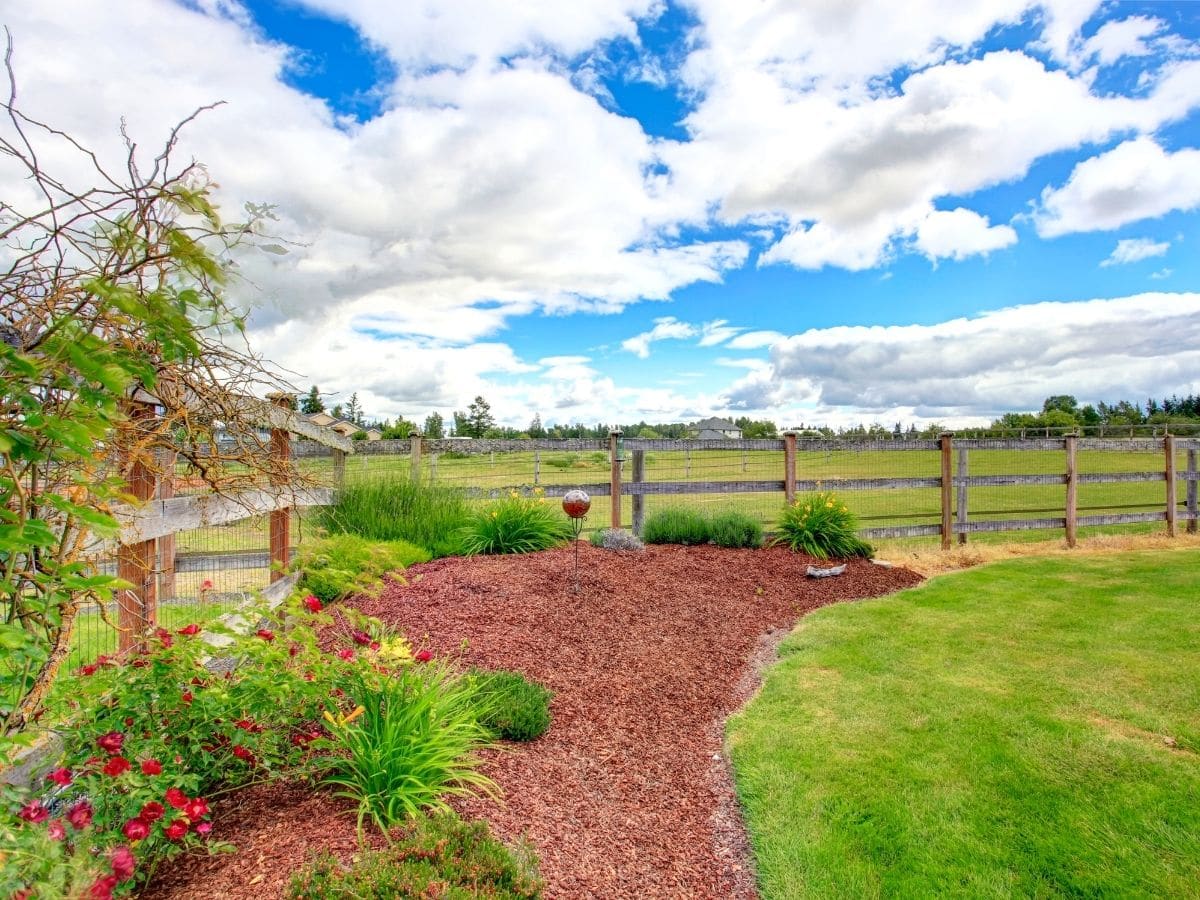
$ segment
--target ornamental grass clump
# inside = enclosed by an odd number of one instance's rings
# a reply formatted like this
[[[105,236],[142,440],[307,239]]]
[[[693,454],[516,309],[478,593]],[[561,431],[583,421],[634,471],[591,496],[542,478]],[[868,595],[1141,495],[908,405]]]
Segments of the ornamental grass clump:
[[[461,552],[468,555],[525,553],[547,549],[567,542],[573,536],[569,521],[556,506],[547,502],[543,492],[539,487],[532,497],[523,497],[518,491],[511,491],[508,497],[478,508],[469,522],[460,531]]]
[[[391,900],[406,897],[487,898],[494,900],[537,900],[543,893],[532,851],[513,853],[491,835],[485,822],[464,822],[453,814],[418,817],[394,836],[393,843],[384,850],[363,853],[347,868],[332,853],[325,852],[293,877],[287,896],[293,900],[340,900],[347,897],[363,900]]]
[[[779,533],[774,543],[786,545],[795,552],[802,552],[819,559],[861,557],[871,557],[874,548],[857,536],[855,518],[846,505],[829,492],[819,492],[796,500],[785,507],[779,525]]]
[[[713,514],[709,524],[711,542],[718,546],[729,548],[759,548],[763,542],[763,528],[759,521],[743,513],[732,510]]]
[[[323,602],[332,602],[357,593],[374,593],[380,585],[382,576],[402,573],[407,566],[430,560],[430,551],[402,540],[386,541],[368,539],[355,534],[341,533],[302,543],[292,567],[303,572],[302,584],[305,591],[314,595]]]
[[[546,732],[550,725],[550,709],[551,691],[540,684],[528,680],[519,672],[503,670],[488,671],[476,670],[469,675],[479,710],[479,722],[498,738],[515,741],[532,741]]]
[[[477,751],[489,743],[490,733],[479,721],[480,709],[470,682],[444,666],[433,662],[408,665],[391,674],[361,672],[346,684],[344,691],[352,708],[327,710],[324,718],[332,737],[316,746],[330,753],[324,782],[336,788],[336,795],[358,801],[358,829],[368,818],[383,832],[427,810],[449,812],[447,797],[479,794],[496,795],[496,784],[480,772]]]
[[[698,545],[707,543],[710,539],[710,527],[708,519],[700,512],[686,507],[676,506],[665,508],[646,517],[642,531],[642,538],[646,544],[669,544]]]
[[[330,533],[349,533],[379,541],[405,541],[427,549],[435,558],[461,553],[458,541],[459,531],[471,518],[470,507],[461,492],[451,487],[413,480],[403,475],[388,475],[346,484],[337,494],[333,505],[319,508],[318,523]]]

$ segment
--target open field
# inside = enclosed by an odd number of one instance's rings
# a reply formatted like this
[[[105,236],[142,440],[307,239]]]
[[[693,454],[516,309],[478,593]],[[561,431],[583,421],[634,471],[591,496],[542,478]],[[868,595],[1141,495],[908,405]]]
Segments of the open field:
[[[819,610],[805,619],[780,647],[781,662],[769,672],[760,695],[729,723],[728,737],[736,778],[756,854],[763,898],[977,896],[1194,896],[1200,877],[1200,632],[1194,601],[1200,593],[1200,549],[1011,561],[942,577],[899,595]]]

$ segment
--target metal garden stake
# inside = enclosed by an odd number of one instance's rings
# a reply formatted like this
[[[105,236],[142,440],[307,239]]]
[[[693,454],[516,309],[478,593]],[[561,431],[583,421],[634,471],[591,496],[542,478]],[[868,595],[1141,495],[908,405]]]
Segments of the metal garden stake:
[[[579,555],[579,539],[587,513],[590,508],[590,496],[582,490],[575,489],[567,492],[563,497],[562,506],[564,511],[570,519],[574,537],[574,592],[579,593],[578,565]]]

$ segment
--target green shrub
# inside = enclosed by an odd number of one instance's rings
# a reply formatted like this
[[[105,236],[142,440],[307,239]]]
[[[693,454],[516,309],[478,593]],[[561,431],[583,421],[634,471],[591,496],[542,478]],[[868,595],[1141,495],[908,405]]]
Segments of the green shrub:
[[[562,469],[572,468],[580,459],[579,455],[575,453],[568,453],[563,455],[549,456],[544,460],[545,464],[553,468]]]
[[[490,834],[484,822],[465,823],[452,813],[433,816],[422,816],[404,828],[387,849],[362,854],[349,869],[342,867],[333,855],[325,852],[292,879],[288,895],[291,900],[340,900],[347,897],[362,900],[391,900],[395,898],[436,897],[448,900],[471,900],[476,897],[497,900],[534,900],[541,897],[541,886],[531,851],[516,856]]]
[[[470,676],[480,711],[478,721],[497,737],[514,741],[531,741],[545,733],[550,724],[549,704],[553,694],[542,685],[528,680],[519,672],[501,670],[495,671],[475,670]]]
[[[488,743],[489,733],[478,721],[478,705],[470,681],[435,663],[407,665],[393,674],[363,674],[350,680],[345,689],[354,710],[326,714],[333,738],[316,746],[332,751],[324,781],[338,789],[336,794],[359,802],[358,827],[369,817],[383,832],[426,809],[449,811],[446,795],[495,794],[495,783],[478,771],[476,751]]]
[[[470,508],[462,493],[454,488],[412,480],[404,475],[389,475],[347,485],[338,492],[334,505],[319,508],[318,523],[331,533],[349,533],[377,540],[391,541],[402,540],[427,549],[436,557],[455,555],[461,552],[458,542],[459,531],[470,518]]]
[[[856,535],[856,522],[846,505],[837,500],[833,493],[822,492],[795,499],[793,504],[785,506],[779,525],[779,534],[774,542],[788,545],[793,551],[802,552],[819,559],[860,557],[870,557],[873,552],[872,547]]]
[[[465,555],[521,553],[543,550],[563,543],[570,539],[572,533],[569,521],[557,506],[547,503],[539,488],[537,497],[526,498],[514,491],[506,498],[478,508],[469,522],[461,530],[460,542]]]
[[[383,575],[400,571],[412,564],[430,559],[429,551],[404,541],[380,541],[343,533],[303,543],[292,566],[303,571],[302,588],[325,602],[331,602],[353,594],[374,591]]]
[[[715,545],[730,548],[757,548],[763,544],[763,530],[761,524],[755,519],[743,513],[730,510],[713,515],[710,521],[710,538]]]
[[[710,538],[709,522],[701,513],[686,507],[669,507],[647,516],[643,525],[642,540],[649,544],[672,544],[695,545],[707,543]]]

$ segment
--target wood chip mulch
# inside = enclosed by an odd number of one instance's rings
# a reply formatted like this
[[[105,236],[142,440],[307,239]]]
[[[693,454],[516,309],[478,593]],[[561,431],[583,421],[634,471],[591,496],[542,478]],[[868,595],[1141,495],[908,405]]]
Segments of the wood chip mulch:
[[[754,898],[753,868],[722,748],[723,722],[755,689],[758,668],[770,661],[776,643],[803,613],[833,602],[881,595],[919,583],[915,573],[852,560],[844,576],[824,580],[804,577],[812,559],[783,549],[729,550],[712,547],[651,546],[642,554],[612,552],[579,546],[579,593],[573,591],[571,548],[529,555],[443,559],[410,568],[406,584],[389,584],[378,598],[357,598],[352,605],[400,629],[416,644],[469,665],[518,670],[554,690],[552,728],[539,741],[488,752],[485,770],[504,790],[502,802],[476,799],[456,804],[464,815],[485,818],[505,842],[529,841],[537,852],[548,898]],[[276,784],[253,788],[223,802],[214,835],[239,847],[236,855],[180,859],[167,864],[143,896],[251,898],[281,897],[293,871],[319,850],[330,849],[347,860],[357,847],[350,805],[311,788]]]

